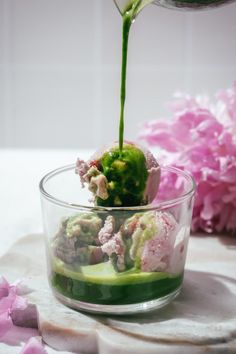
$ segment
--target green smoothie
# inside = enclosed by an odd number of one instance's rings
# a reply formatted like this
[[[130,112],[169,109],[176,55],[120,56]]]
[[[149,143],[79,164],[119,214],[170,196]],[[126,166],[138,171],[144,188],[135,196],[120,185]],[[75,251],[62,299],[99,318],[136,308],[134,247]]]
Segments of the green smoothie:
[[[88,302],[96,304],[117,305],[133,304],[157,299],[175,291],[182,285],[183,274],[178,275],[174,275],[163,272],[143,272],[133,269],[120,273],[116,273],[110,262],[102,263],[95,265],[81,267],[81,272],[74,271],[68,267],[59,260],[54,260],[51,275],[51,280],[52,284],[58,292],[68,297],[79,301]]]

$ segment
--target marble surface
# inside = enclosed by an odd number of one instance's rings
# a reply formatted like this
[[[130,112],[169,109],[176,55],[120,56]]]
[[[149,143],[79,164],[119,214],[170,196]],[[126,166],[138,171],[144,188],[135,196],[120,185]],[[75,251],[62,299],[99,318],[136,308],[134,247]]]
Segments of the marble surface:
[[[65,307],[55,300],[48,287],[46,276],[46,262],[44,254],[44,243],[42,235],[33,234],[22,238],[0,259],[0,270],[8,279],[13,280],[24,277],[25,283],[34,290],[28,297],[29,302],[36,304],[39,312],[39,325],[42,337],[47,344],[54,349],[73,353],[104,354],[113,353],[117,354],[170,353],[192,354],[209,353],[236,353],[236,240],[229,238],[205,237],[191,237],[189,247],[187,266],[185,274],[184,285],[180,296],[165,308],[145,314],[132,316],[96,316],[79,313]]]

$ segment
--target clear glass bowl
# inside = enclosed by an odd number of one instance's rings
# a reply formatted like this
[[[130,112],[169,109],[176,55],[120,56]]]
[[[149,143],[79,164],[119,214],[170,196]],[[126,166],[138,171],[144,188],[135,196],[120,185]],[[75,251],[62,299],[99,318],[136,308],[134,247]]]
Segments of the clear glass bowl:
[[[222,5],[226,5],[235,2],[235,0],[142,0],[138,6],[138,12],[147,5],[152,3],[153,4],[167,8],[181,10],[201,10],[214,8]],[[114,0],[115,3],[117,7],[121,14],[123,14],[131,5],[135,3],[135,1],[133,0]]]
[[[71,165],[60,168],[49,173],[41,180],[40,187],[46,246],[49,283],[54,294],[61,302],[72,308],[86,311],[104,313],[124,314],[141,312],[164,306],[178,295],[182,284],[192,213],[195,186],[192,177],[187,173],[172,167],[163,167],[159,192],[154,202],[147,206],[114,208],[94,207],[89,201],[89,192],[81,187],[79,178],[75,173],[75,166]]]

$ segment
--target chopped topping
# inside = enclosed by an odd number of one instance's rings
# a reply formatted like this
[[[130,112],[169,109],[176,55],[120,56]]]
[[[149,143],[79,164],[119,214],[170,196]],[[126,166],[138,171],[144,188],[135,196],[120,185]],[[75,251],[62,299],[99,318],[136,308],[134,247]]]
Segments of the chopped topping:
[[[83,188],[85,185],[85,183],[88,183],[88,189],[93,193],[95,197],[98,197],[104,200],[108,198],[108,191],[107,193],[108,186],[108,182],[105,176],[99,170],[97,166],[98,162],[94,161],[89,164],[84,161],[85,160],[77,159],[76,168],[75,172],[80,176],[81,183]]]
[[[75,262],[77,258],[76,238],[69,238],[64,235],[63,234],[59,236],[59,233],[54,241],[53,246],[55,254],[55,256],[62,260],[64,262],[68,264],[71,264]]]
[[[123,232],[125,237],[131,237],[134,232],[136,228],[140,218],[143,215],[140,213],[136,213],[130,218],[125,221],[123,228]]]
[[[62,222],[60,230],[54,239],[53,246],[55,256],[71,267],[79,270],[81,265],[87,265],[96,264],[105,260],[109,259],[116,271],[121,272],[133,268],[145,272],[168,271],[171,265],[171,260],[179,227],[172,214],[166,212],[148,211],[150,212],[138,213],[127,219],[120,217],[120,220],[115,223],[114,216],[108,215],[103,225],[102,219],[94,213],[78,214],[67,219]]]
[[[62,221],[61,228],[55,237],[53,241],[53,246],[54,252],[56,257],[60,259],[67,264],[72,265],[81,265],[94,264],[103,261],[103,253],[99,245],[98,234],[102,226],[102,221],[96,214],[92,213],[88,214],[78,214],[69,218],[66,220]]]
[[[174,249],[175,235],[177,231],[177,224],[174,218],[170,213],[151,211],[152,212],[140,213],[136,213],[130,218],[125,220],[121,226],[119,232],[115,233],[115,222],[113,216],[108,216],[103,227],[100,231],[98,236],[101,246],[102,252],[108,255],[114,267],[118,271],[123,271],[134,267],[146,272],[159,271],[166,271],[170,264],[170,259]]]
[[[75,171],[80,177],[81,182],[82,186],[83,187],[84,187],[86,182],[88,182],[85,177],[86,176],[89,169],[89,165],[83,160],[78,158],[76,163],[76,167]]]
[[[106,200],[108,197],[108,183],[106,178],[103,174],[99,173],[98,174],[91,177],[89,183],[89,190],[97,197],[101,198],[102,200]],[[94,170],[96,169],[94,168],[93,168]]]
[[[100,229],[101,229],[102,225],[102,221],[96,214],[90,213],[85,213],[83,214],[78,214],[68,219],[66,226],[66,236],[69,238],[77,238],[80,243],[83,244],[94,244],[97,238]]]
[[[69,238],[63,235],[59,236],[61,237],[57,237],[53,244],[55,256],[61,260],[65,263],[69,265],[82,265],[95,264],[103,261],[103,253],[100,246],[88,246],[80,247],[77,242],[75,238]]]
[[[125,269],[125,258],[124,260],[125,252],[125,247],[124,243],[122,239],[122,236],[120,232],[118,232],[107,242],[101,247],[103,252],[107,254],[111,259],[113,262],[113,264],[117,270],[118,271],[124,271]]]
[[[98,238],[101,244],[104,244],[110,240],[114,233],[114,227],[115,221],[113,216],[109,215],[106,219],[103,228],[99,231]]]

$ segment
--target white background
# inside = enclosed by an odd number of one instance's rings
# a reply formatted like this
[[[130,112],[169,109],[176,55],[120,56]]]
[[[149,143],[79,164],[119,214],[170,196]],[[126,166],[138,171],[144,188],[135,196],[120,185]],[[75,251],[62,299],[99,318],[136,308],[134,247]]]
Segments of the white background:
[[[121,50],[121,18],[112,0],[0,0],[0,147],[23,148],[92,148],[100,144],[117,138],[117,133],[119,110],[119,86]],[[152,5],[145,9],[136,21],[131,33],[129,59],[126,137],[132,139],[136,137],[140,124],[146,120],[158,118],[165,114],[165,104],[176,90],[187,91],[191,93],[214,93],[221,88],[228,88],[236,78],[236,3],[216,10],[198,13],[185,13],[162,9]]]

